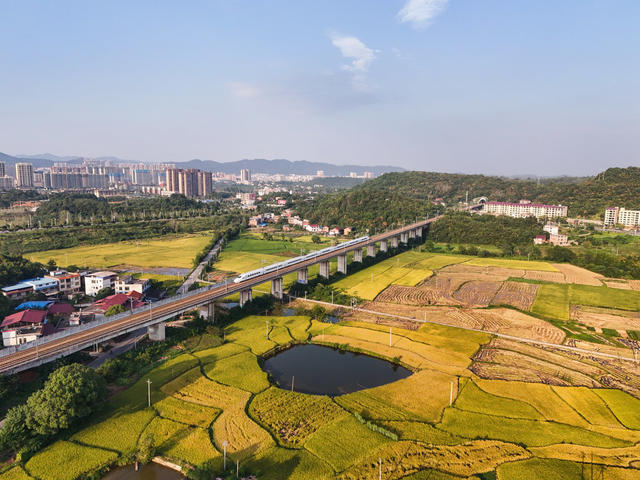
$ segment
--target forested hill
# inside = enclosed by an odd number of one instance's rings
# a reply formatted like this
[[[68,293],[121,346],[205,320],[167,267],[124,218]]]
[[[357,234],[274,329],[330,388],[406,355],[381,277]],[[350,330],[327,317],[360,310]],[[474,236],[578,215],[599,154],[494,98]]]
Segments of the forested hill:
[[[448,207],[465,201],[466,191],[470,200],[484,195],[493,201],[518,201],[526,198],[535,202],[569,205],[569,216],[591,218],[600,218],[607,206],[623,206],[627,208],[640,208],[640,167],[624,168],[611,168],[593,177],[583,178],[564,177],[537,181],[478,175],[453,174],[430,172],[411,172],[389,173],[344,192],[319,197],[311,203],[299,206],[300,213],[313,222],[328,225],[350,225],[380,228],[398,222],[409,221],[435,212],[434,200],[441,199]]]

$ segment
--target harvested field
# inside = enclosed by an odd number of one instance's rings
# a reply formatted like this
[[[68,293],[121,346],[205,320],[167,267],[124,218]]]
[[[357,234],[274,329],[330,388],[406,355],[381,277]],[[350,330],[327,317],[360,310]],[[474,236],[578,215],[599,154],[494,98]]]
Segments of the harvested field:
[[[627,330],[640,330],[640,313],[623,311],[611,309],[581,306],[571,306],[571,319],[592,327],[614,329],[623,332]]]
[[[566,280],[564,274],[560,272],[554,272],[531,270],[527,270],[522,278],[529,280],[550,282],[559,283],[566,283]]]
[[[472,305],[485,306],[489,305],[502,285],[500,282],[486,281],[470,281],[461,285],[461,287],[453,294],[454,298],[465,304],[472,306]]]
[[[598,465],[603,465],[627,467],[631,466],[632,462],[640,461],[640,445],[635,445],[631,447],[609,448],[579,446],[567,444],[556,444],[547,446],[531,448],[531,451],[538,457],[581,462],[586,458]],[[607,474],[606,478],[610,478]]]
[[[626,280],[622,279],[608,278],[602,280],[604,284],[608,287],[612,288],[616,288],[626,290],[631,290],[632,288],[630,284]]]
[[[640,280],[628,280],[628,283],[632,289],[636,291],[640,291]]]
[[[467,263],[462,263],[443,268],[437,273],[442,274],[463,274],[471,277],[475,276],[482,277],[477,279],[500,281],[503,281],[513,277],[523,277],[525,270],[516,268],[507,268],[499,266],[484,266],[474,265]]]
[[[538,285],[518,282],[510,282],[508,281],[503,283],[491,302],[493,305],[509,305],[524,311],[529,311],[534,303],[538,289]]]
[[[518,311],[506,308],[478,309],[462,309],[451,307],[437,307],[419,308],[409,305],[392,305],[376,301],[364,304],[362,308],[369,310],[415,318],[419,320],[429,320],[456,327],[479,329],[547,342],[561,344],[566,335],[562,330],[545,321]],[[354,311],[349,318],[355,320],[375,322],[380,318],[370,313],[358,311]]]
[[[490,258],[474,257],[466,263],[470,265],[503,267],[509,269],[535,270],[544,271],[557,271],[556,265],[551,264],[543,261],[537,261],[519,260],[503,258]]]
[[[376,297],[376,301],[390,303],[398,303],[419,306],[441,304],[447,304],[449,305],[458,303],[451,298],[450,294],[438,289],[432,288],[426,285],[419,287],[414,287],[394,285],[390,285]]]
[[[604,277],[600,274],[587,270],[583,268],[568,264],[552,264],[555,268],[564,274],[565,278],[565,283],[572,283],[595,286],[602,286],[602,280]]]

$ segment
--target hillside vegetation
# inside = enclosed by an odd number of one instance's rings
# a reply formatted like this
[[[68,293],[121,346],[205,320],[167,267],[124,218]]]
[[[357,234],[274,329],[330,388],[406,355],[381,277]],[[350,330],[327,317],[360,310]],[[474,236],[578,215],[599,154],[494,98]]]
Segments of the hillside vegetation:
[[[430,172],[407,172],[386,174],[348,191],[319,197],[308,204],[299,206],[300,213],[313,222],[329,225],[352,225],[364,228],[370,227],[381,228],[400,222],[406,222],[435,213],[439,209],[432,203],[439,198],[449,207],[465,200],[467,191],[470,199],[484,195],[493,201],[518,201],[524,198],[537,202],[568,205],[570,216],[601,218],[607,206],[616,205],[628,208],[640,208],[640,167],[624,168],[611,168],[593,177],[585,178],[566,177],[536,181],[477,175],[454,174]]]

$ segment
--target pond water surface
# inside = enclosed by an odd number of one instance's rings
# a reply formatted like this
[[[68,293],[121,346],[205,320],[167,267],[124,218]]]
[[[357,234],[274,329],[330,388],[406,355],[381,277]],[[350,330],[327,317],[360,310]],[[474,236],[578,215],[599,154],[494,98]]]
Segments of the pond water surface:
[[[133,465],[119,467],[107,473],[103,478],[103,480],[182,480],[185,478],[181,473],[155,463],[150,463],[143,466],[136,472]]]
[[[335,349],[321,345],[306,344],[294,346],[275,355],[265,360],[262,368],[271,375],[274,383],[285,389],[291,389],[292,383],[295,391],[304,393],[336,396],[386,384],[409,376],[412,372],[405,368],[387,361],[362,354]]]

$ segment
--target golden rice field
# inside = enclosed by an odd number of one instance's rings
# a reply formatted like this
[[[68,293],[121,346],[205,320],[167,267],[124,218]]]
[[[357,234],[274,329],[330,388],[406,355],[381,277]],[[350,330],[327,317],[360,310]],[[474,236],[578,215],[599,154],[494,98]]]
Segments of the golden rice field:
[[[640,399],[617,388],[579,386],[483,378],[472,370],[485,348],[527,356],[529,364],[558,362],[558,353],[493,339],[487,334],[427,323],[408,330],[395,325],[389,342],[389,326],[352,320],[328,325],[304,317],[249,316],[225,327],[226,343],[213,347],[211,342],[187,341],[189,346],[150,372],[153,406],[146,407],[146,377],[110,399],[104,413],[91,424],[68,438],[63,438],[30,458],[0,474],[0,480],[74,480],[135,454],[141,443],[151,441],[160,456],[214,476],[222,473],[221,453],[226,443],[229,461],[261,479],[375,479],[381,466],[384,479],[476,479],[487,478],[536,480],[545,478],[580,479],[585,457],[606,478],[640,478]],[[308,341],[330,344],[402,362],[413,370],[413,374],[396,382],[335,397],[310,395],[273,387],[260,367],[260,356],[274,347]],[[602,378],[599,368],[587,357],[564,358],[568,378]],[[630,383],[639,382],[640,372],[625,371]]]

